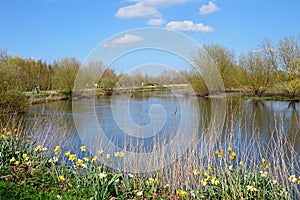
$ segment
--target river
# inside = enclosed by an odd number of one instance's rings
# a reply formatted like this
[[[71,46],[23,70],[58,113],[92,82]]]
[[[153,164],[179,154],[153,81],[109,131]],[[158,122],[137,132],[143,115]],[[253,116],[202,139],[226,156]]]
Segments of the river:
[[[35,128],[31,128],[33,137],[43,142],[50,141],[61,142],[65,139],[63,135],[68,135],[68,139],[62,143],[64,149],[78,149],[79,146],[84,145],[88,147],[91,154],[95,153],[96,149],[103,149],[108,152],[121,151],[136,153],[149,153],[164,146],[172,145],[179,150],[178,155],[182,154],[186,149],[181,147],[190,145],[189,141],[196,137],[204,139],[200,136],[213,127],[217,129],[214,134],[220,134],[221,138],[230,138],[230,143],[237,148],[242,148],[248,145],[254,133],[266,144],[272,139],[280,138],[279,134],[286,134],[286,138],[293,142],[295,151],[300,153],[300,107],[298,102],[264,101],[228,98],[204,98],[162,93],[147,93],[137,97],[132,97],[117,95],[95,99],[76,100],[72,102],[68,101],[61,101],[32,105],[26,115],[27,121]],[[214,148],[214,144],[210,144],[210,148]],[[174,144],[174,140],[180,141]]]

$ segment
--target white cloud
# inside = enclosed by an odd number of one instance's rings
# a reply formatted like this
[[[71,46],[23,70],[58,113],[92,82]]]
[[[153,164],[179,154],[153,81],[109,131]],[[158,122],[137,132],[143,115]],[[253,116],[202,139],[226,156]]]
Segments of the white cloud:
[[[135,4],[124,7],[118,9],[117,13],[114,15],[118,18],[137,18],[156,17],[162,17],[162,14],[156,9],[161,8],[165,8],[170,7],[174,5],[180,4],[188,2],[193,0],[127,0],[127,2],[134,2]]]
[[[213,28],[209,26],[205,26],[205,25],[201,23],[195,24],[191,21],[187,20],[185,21],[172,21],[167,24],[166,27],[168,29],[180,31],[184,31],[199,32],[205,33],[208,32],[213,32],[214,30]]]
[[[107,42],[103,44],[102,45],[103,48],[110,48],[119,47],[123,45],[136,43],[140,43],[140,42],[144,41],[144,38],[141,37],[136,35],[130,34],[125,34],[124,36],[113,40],[111,42]]]
[[[160,18],[155,18],[157,19],[152,19],[148,20],[147,24],[151,26],[160,26],[166,23],[166,21],[164,19]]]
[[[154,17],[160,17],[162,16],[160,12],[158,12],[156,8],[143,4],[145,3],[138,2],[136,4],[124,7],[118,9],[117,13],[114,15],[118,18],[137,18]]]
[[[216,4],[211,1],[207,4],[209,5],[202,5],[199,10],[199,13],[202,15],[210,14],[216,12],[220,10],[220,9]]]
[[[138,43],[142,42],[144,39],[142,37],[135,35],[129,34],[125,34],[124,36],[119,38],[112,41],[112,44],[123,44]]]

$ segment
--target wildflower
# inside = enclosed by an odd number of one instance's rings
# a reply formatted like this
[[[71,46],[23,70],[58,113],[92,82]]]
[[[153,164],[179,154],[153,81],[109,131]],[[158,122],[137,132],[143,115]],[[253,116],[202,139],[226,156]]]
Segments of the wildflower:
[[[59,154],[60,152],[60,147],[58,146],[57,145],[54,149],[55,154]]]
[[[23,154],[22,157],[24,160],[24,161],[28,161],[29,159],[28,155],[27,154]]]
[[[230,160],[235,161],[236,159],[236,153],[235,152],[231,152],[230,156]]]
[[[76,154],[72,154],[69,156],[69,160],[72,161],[76,160]]]
[[[31,136],[27,136],[27,137],[26,141],[29,142],[31,141]]]
[[[65,152],[64,155],[66,156],[70,156],[70,150],[69,150]]]
[[[115,157],[123,157],[124,156],[124,152],[116,152],[114,153]]]
[[[35,146],[35,151],[38,151],[42,148],[41,147],[39,144],[36,148]]]
[[[105,158],[108,159],[110,158],[110,154],[106,154]]]
[[[267,159],[263,158],[261,159],[262,163],[265,163],[267,161],[265,160]]]
[[[65,181],[65,179],[63,175],[59,176],[59,181]]]
[[[299,185],[300,183],[300,177],[299,175],[297,182]]]
[[[15,165],[19,165],[20,162],[19,161],[15,161],[14,165],[15,163]]]
[[[143,196],[143,191],[140,191],[136,193],[136,196]]]
[[[52,163],[56,163],[58,160],[58,158],[54,156],[55,157],[50,158],[48,162]]]
[[[213,172],[213,168],[211,167],[209,167],[209,172]]]
[[[83,164],[83,160],[79,159],[77,161],[77,165],[80,166],[84,165]]]
[[[15,127],[14,132],[17,132],[19,130],[16,128]]]
[[[278,171],[278,168],[276,167],[274,167],[274,171]]]
[[[223,154],[223,153],[217,150],[216,152],[215,150],[215,154],[220,158],[222,158]]]
[[[101,149],[99,150],[98,151],[99,156],[100,155],[104,153],[105,152]]]
[[[100,179],[104,178],[108,175],[106,174],[103,172],[104,173],[100,173],[99,176]]]
[[[10,163],[15,162],[15,160],[16,162],[15,157],[13,157],[10,159]]]
[[[170,184],[166,183],[168,184],[165,184],[164,188],[165,186],[165,188],[170,187]]]
[[[86,151],[86,146],[81,146],[80,149],[83,153],[84,152]]]
[[[254,185],[247,185],[246,187],[248,191],[254,192],[252,191],[257,191],[257,190]]]
[[[293,182],[293,183],[297,181],[296,177],[294,176],[296,175],[293,175],[288,178],[289,180],[289,181]]]
[[[13,134],[9,131],[5,133],[7,134],[5,135],[9,135]]]
[[[208,176],[210,174],[208,173],[210,172],[207,171],[203,172],[204,177],[205,176]]]
[[[2,130],[4,133],[7,129],[8,128],[2,128]]]
[[[228,152],[232,151],[232,148],[229,146],[227,149]]]
[[[199,172],[196,168],[193,172],[194,175],[199,175],[200,174],[200,170]]]
[[[48,148],[44,147],[43,146],[42,151],[46,151],[47,149]]]
[[[19,153],[19,151],[15,151],[15,154],[18,155]]]
[[[5,134],[1,134],[0,137],[1,139],[5,139],[6,137],[6,135]]]
[[[264,168],[267,169],[270,167],[270,162],[269,162],[265,164]]]
[[[97,157],[95,156],[90,160],[93,162],[97,162]]]
[[[155,182],[155,179],[151,178],[150,177],[147,181],[147,184],[151,184]]]
[[[133,178],[134,178],[134,175],[130,174],[128,174],[128,177]]]
[[[87,167],[87,163],[83,163],[82,166],[82,167],[86,169]]]
[[[181,197],[185,197],[187,194],[187,192],[183,190],[181,190],[181,189],[177,191],[177,194]]]
[[[218,185],[219,181],[219,179],[218,181],[216,177],[212,177],[211,182],[213,185]]]
[[[89,161],[89,158],[87,157],[82,158],[87,162]]]
[[[207,185],[208,181],[207,183],[208,179],[203,179],[200,181],[203,186]]]
[[[269,172],[264,171],[260,171],[261,178],[262,177],[266,177],[268,173]]]

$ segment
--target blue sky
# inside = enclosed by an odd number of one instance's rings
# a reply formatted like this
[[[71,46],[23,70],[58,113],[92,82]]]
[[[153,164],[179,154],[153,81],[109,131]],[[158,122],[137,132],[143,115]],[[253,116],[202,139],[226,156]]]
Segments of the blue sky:
[[[148,0],[22,0],[2,0],[0,4],[1,27],[0,36],[0,49],[5,49],[9,54],[18,55],[25,58],[29,57],[40,58],[49,62],[65,57],[74,56],[81,61],[101,42],[121,32],[132,29],[147,27],[156,27],[167,28],[181,32],[192,38],[200,44],[218,44],[234,50],[236,54],[243,53],[255,49],[264,38],[268,38],[272,41],[276,42],[283,37],[292,35],[296,36],[300,34],[300,11],[300,0],[263,0],[259,1],[249,0]]]

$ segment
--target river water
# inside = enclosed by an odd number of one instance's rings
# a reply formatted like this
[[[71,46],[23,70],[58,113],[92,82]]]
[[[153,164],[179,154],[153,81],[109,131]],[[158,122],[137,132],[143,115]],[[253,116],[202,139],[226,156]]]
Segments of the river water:
[[[68,140],[63,144],[65,149],[75,149],[82,145],[88,146],[92,154],[97,149],[105,149],[109,151],[151,152],[159,145],[175,145],[176,148],[189,145],[189,141],[196,135],[200,135],[212,126],[216,128],[216,133],[224,137],[231,135],[233,144],[238,148],[254,134],[258,135],[260,139],[266,143],[277,134],[285,134],[294,144],[295,150],[300,154],[300,107],[298,102],[264,101],[225,98],[206,98],[190,97],[181,95],[160,93],[154,93],[131,97],[119,95],[102,98],[71,101],[61,101],[32,105],[26,115],[27,120],[32,127],[32,135],[43,142],[60,138],[64,134],[68,135]],[[172,143],[173,140],[180,140],[179,143]],[[179,135],[185,137],[177,137]],[[185,151],[184,147],[181,151]]]

